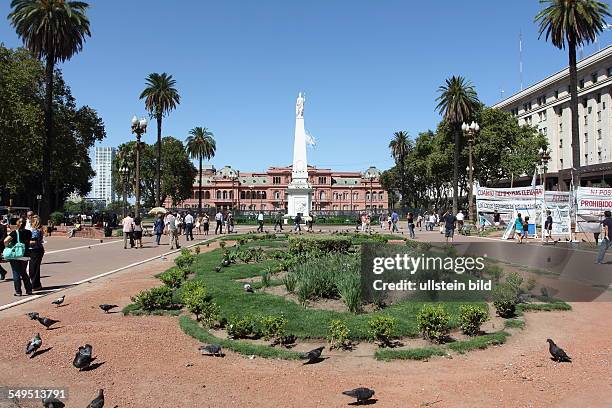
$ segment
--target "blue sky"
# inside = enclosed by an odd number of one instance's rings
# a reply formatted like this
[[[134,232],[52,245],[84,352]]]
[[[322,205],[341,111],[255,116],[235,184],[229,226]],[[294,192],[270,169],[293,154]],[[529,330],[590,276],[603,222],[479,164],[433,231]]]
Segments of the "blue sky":
[[[436,125],[440,118],[435,111],[436,88],[450,75],[463,75],[473,82],[482,101],[490,105],[499,100],[502,88],[507,96],[519,90],[518,37],[522,31],[525,86],[565,67],[568,55],[539,39],[533,17],[541,7],[536,0],[507,1],[489,0],[415,2],[397,0],[307,1],[272,0],[246,1],[91,0],[90,16],[92,33],[81,53],[60,66],[78,102],[96,108],[106,124],[107,138],[101,145],[117,145],[130,139],[129,125],[132,114],[145,115],[143,103],[138,97],[150,72],[169,72],[176,78],[182,104],[164,121],[163,134],[185,139],[190,128],[203,125],[214,132],[218,151],[211,163],[218,167],[228,164],[243,171],[261,171],[270,165],[287,165],[291,162],[295,99],[299,91],[306,91],[305,127],[317,139],[318,147],[309,150],[309,163],[339,170],[363,170],[372,164],[384,169],[392,165],[387,145],[394,131],[406,130],[413,136]],[[10,47],[21,44],[6,18],[0,21],[0,40]],[[0,2],[0,16],[9,14],[9,0]],[[153,123],[144,141],[152,142],[157,132]],[[608,32],[599,40],[603,47],[612,41]],[[586,56],[598,48],[591,45],[584,50]]]

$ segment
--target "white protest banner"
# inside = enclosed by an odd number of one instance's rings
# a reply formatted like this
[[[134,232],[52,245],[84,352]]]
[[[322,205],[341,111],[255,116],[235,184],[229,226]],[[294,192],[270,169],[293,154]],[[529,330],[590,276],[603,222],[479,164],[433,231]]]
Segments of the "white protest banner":
[[[532,202],[538,198],[541,198],[543,194],[543,186],[539,186],[531,187],[499,188],[478,187],[476,197],[477,200],[499,201],[506,201],[513,202],[522,201],[520,202],[528,201]]]
[[[612,188],[579,187],[576,190],[577,213],[584,214],[598,215],[607,210],[612,210]]]

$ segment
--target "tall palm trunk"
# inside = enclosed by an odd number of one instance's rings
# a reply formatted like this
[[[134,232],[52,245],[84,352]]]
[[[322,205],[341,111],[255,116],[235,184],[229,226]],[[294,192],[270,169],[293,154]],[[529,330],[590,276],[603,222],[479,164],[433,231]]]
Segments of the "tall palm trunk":
[[[202,213],[202,164],[203,158],[204,157],[200,156],[199,161],[199,185],[198,204],[198,213]]]
[[[157,155],[156,172],[155,201],[157,207],[161,206],[161,189],[160,187],[161,183],[160,179],[161,159],[162,127],[162,114],[156,115],[157,123]]]
[[[454,129],[454,155],[453,178],[453,200],[452,202],[453,214],[457,214],[458,210],[458,185],[459,163],[460,151],[459,147],[460,141],[460,133],[457,125],[453,125]]]
[[[401,210],[404,211],[405,209],[406,204],[407,200],[406,190],[405,163],[405,158],[403,155],[400,157],[401,163],[401,167],[400,165],[401,173],[401,192],[402,196],[401,203]]]
[[[576,46],[575,40],[571,39],[568,43],[569,55],[570,91],[571,123],[572,139],[572,162],[573,176],[572,176],[574,187],[580,186],[580,178],[581,162],[579,128],[578,103],[578,92],[577,88],[578,84],[577,73]]]
[[[47,223],[51,208],[51,194],[50,181],[52,165],[52,157],[54,146],[53,121],[53,88],[54,80],[53,76],[54,70],[54,56],[51,52],[46,59],[45,80],[46,84],[45,95],[45,140],[43,144],[43,154],[42,171],[41,190],[42,198],[41,203],[40,216],[43,223]]]

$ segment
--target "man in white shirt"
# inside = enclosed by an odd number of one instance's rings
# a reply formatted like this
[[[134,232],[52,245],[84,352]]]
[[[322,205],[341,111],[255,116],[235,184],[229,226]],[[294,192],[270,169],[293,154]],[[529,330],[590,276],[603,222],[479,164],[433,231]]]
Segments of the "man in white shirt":
[[[456,216],[458,227],[458,231],[461,232],[463,228],[464,222],[464,215],[462,211],[463,210],[459,210]]]
[[[124,249],[127,249],[127,240],[129,239],[130,243],[130,247],[133,248],[134,246],[133,232],[134,230],[134,224],[133,213],[129,213],[122,221],[122,227],[123,235]]]
[[[429,225],[430,231],[433,231],[435,226],[436,226],[437,218],[435,214],[436,213],[431,213],[429,217]]]
[[[221,233],[222,235],[223,233],[223,215],[220,210],[216,213],[215,217],[216,225],[215,234]]]
[[[258,227],[257,232],[263,232],[264,230],[264,216],[263,211],[260,211],[257,218],[258,222]]]
[[[186,239],[187,241],[192,240],[193,242],[193,227],[194,219],[190,212],[189,211],[185,217],[184,216],[185,231]]]

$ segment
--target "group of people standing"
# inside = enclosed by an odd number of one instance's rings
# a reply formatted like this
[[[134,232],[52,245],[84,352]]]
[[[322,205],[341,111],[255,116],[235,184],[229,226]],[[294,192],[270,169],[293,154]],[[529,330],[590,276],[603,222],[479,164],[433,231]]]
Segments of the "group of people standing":
[[[44,247],[44,233],[39,216],[29,211],[26,216],[18,218],[15,227],[11,232],[7,216],[3,218],[0,224],[0,253],[6,248],[12,248],[16,245],[23,244],[24,251],[22,256],[14,258],[8,259],[12,271],[14,287],[14,296],[22,296],[22,282],[25,289],[26,295],[32,295],[34,291],[43,290],[40,273],[42,260],[45,252]],[[1,265],[0,268],[0,279],[4,280],[7,272]]]

